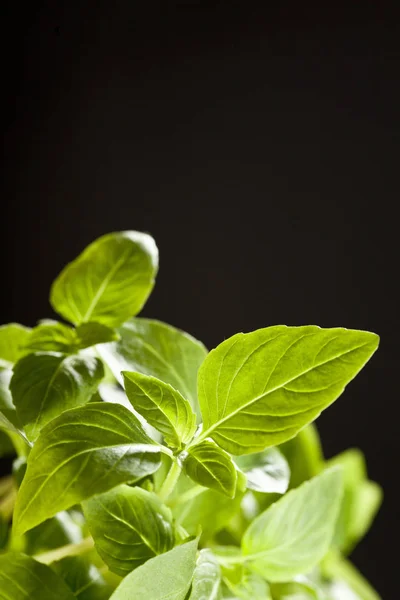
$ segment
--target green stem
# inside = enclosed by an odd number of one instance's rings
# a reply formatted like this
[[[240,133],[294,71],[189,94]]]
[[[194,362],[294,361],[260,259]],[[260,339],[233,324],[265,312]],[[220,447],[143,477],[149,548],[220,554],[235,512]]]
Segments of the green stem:
[[[190,489],[186,492],[178,496],[174,501],[169,503],[169,507],[174,507],[178,505],[187,503],[196,497],[203,492],[208,489],[200,485],[197,485]]]
[[[87,537],[80,542],[76,544],[69,544],[44,553],[41,553],[33,556],[33,558],[40,562],[44,564],[50,564],[55,561],[61,560],[63,558],[70,556],[77,556],[86,553],[94,547],[94,543],[93,538]]]
[[[171,467],[163,483],[159,492],[159,496],[162,501],[167,501],[166,500],[172,492],[176,484],[181,473],[181,467],[176,459],[173,460]]]

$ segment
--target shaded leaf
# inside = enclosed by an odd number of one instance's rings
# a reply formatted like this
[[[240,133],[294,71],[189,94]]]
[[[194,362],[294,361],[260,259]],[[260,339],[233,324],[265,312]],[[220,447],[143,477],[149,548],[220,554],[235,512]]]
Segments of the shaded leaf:
[[[130,320],[117,330],[121,339],[116,343],[100,347],[100,352],[112,370],[117,380],[120,380],[120,371],[136,371],[146,375],[153,376],[171,385],[189,400],[194,410],[198,413],[197,400],[197,373],[200,366],[207,354],[207,351],[203,344],[188,334],[180,330],[159,321],[139,318]]]
[[[106,493],[102,494],[84,502],[84,511],[90,531],[94,539],[97,551],[104,561],[112,571],[122,576],[126,575],[149,559],[170,550],[174,543],[174,537],[172,525],[172,516],[168,508],[164,506],[156,495],[141,488],[122,485]]]
[[[134,415],[121,405],[103,403],[93,403],[65,412],[43,429],[28,458],[28,468],[20,488],[14,512],[14,524],[15,532],[18,536],[57,513],[95,495],[109,490],[122,483],[135,481],[157,470],[160,465],[160,451],[144,433]]]
[[[29,439],[36,440],[43,426],[66,410],[71,409],[88,402],[95,391],[104,374],[102,362],[97,358],[86,356],[65,356],[61,354],[51,353],[33,353],[23,358],[15,365],[13,374],[10,384],[10,388],[19,419],[22,424]]]
[[[50,568],[21,553],[8,553],[0,555],[0,596],[1,600],[24,600],[28,599],[53,600],[76,600],[76,598],[70,589],[61,578],[56,575]]]
[[[73,557],[71,556],[52,564],[52,568],[65,582],[73,592],[75,597],[79,600],[108,600],[111,593],[111,588],[106,582],[98,569],[89,561],[87,557]]]
[[[374,482],[368,480],[365,460],[362,452],[356,449],[350,449],[327,461],[327,466],[338,465],[342,467],[344,476],[344,493],[334,535],[333,544],[345,554],[349,554],[368,531],[382,502],[383,494],[381,487]]]

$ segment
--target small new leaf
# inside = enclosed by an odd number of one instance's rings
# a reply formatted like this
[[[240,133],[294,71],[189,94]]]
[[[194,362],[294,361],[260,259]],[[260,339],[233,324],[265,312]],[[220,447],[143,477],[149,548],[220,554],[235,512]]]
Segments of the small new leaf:
[[[0,555],[0,598],[6,600],[24,600],[28,599],[53,600],[76,600],[75,596],[71,590],[60,577],[59,577],[48,567],[23,554],[17,553],[8,553]]]
[[[19,420],[22,424],[29,439],[33,441],[37,438],[42,428],[50,421],[65,411],[87,403],[97,388],[104,375],[103,363],[97,358],[85,356],[67,356],[57,353],[32,353],[23,358],[15,365],[10,387]]]
[[[146,375],[153,376],[171,385],[189,400],[196,413],[198,413],[197,400],[197,371],[207,355],[207,350],[203,344],[188,334],[180,330],[159,321],[139,318],[130,320],[117,330],[120,336],[119,342],[101,348],[101,354],[113,372],[118,381],[121,371],[136,371]]]
[[[189,402],[176,390],[172,386],[153,377],[134,372],[124,372],[123,373],[126,394],[135,410],[145,418],[149,424],[156,428],[164,437],[165,441],[171,448],[178,449],[191,440],[196,429],[196,417]]]
[[[168,508],[164,506],[156,495],[141,488],[122,485],[106,493],[90,499],[83,504],[84,512],[90,531],[94,539],[98,553],[111,570],[119,575],[124,576],[148,560],[171,549],[174,543],[174,537],[172,523],[172,516]]]
[[[125,231],[105,235],[93,242],[72,262],[66,266],[52,285],[50,299],[53,309],[67,320],[76,325],[92,321],[111,327],[117,327],[140,311],[152,290],[158,267],[158,250],[152,237],[146,234],[134,231]]]
[[[27,471],[20,488],[16,502],[13,527],[18,536],[57,513],[100,493],[105,492],[120,484],[137,480],[156,471],[160,465],[160,451],[144,433],[137,418],[123,406],[101,402],[88,405],[67,411],[44,427],[29,456]]]
[[[201,443],[196,445],[189,449],[187,457],[184,462],[185,471],[195,482],[224,494],[230,498],[234,498],[236,492],[237,478],[237,470],[230,455],[220,448],[211,440],[205,440]]]
[[[377,349],[380,338],[373,333],[343,329],[322,329],[316,326],[295,327],[277,326],[259,330],[246,334],[238,334],[225,341],[209,354],[199,370],[198,381],[199,400],[205,426],[198,441],[211,436],[224,450],[238,455],[261,451],[267,447],[281,443],[295,436],[298,431],[313,420],[342,393],[348,382],[352,380]]]
[[[196,563],[197,539],[174,548],[166,553],[151,559],[128,575],[124,579],[112,595],[110,600],[157,600],[185,600],[190,587]]]
[[[337,467],[328,470],[296,489],[291,491],[254,520],[246,531],[242,540],[242,551],[250,568],[272,582],[285,582],[297,575],[310,571],[323,557],[327,551],[332,538],[342,496],[343,483],[341,470]]]

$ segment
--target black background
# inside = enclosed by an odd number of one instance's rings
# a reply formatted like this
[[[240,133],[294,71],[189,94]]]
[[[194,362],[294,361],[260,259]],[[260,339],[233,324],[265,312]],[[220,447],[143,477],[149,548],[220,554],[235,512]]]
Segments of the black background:
[[[161,260],[157,286],[142,315],[157,317],[191,332],[210,348],[232,334],[274,324],[338,326],[371,330],[381,334],[381,349],[340,400],[318,420],[327,456],[356,445],[366,452],[371,477],[385,486],[385,506],[353,558],[386,599],[398,597],[396,582],[398,521],[397,389],[396,385],[398,308],[397,285],[398,175],[400,83],[399,15],[361,3],[323,13],[284,4],[279,8],[254,9],[252,3],[148,2],[81,2],[79,9],[59,3],[32,2],[26,10],[18,3],[3,3],[3,96],[8,104],[2,114],[4,136],[2,233],[1,322],[15,320],[32,326],[38,318],[53,316],[48,301],[48,288],[60,269],[94,238],[109,231],[132,228],[152,232],[160,248]]]

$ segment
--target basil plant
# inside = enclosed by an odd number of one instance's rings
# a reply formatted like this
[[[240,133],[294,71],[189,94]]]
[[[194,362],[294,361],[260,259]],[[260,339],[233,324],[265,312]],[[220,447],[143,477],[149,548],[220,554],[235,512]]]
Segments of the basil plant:
[[[0,598],[8,600],[239,600],[377,600],[378,594],[348,560],[348,555],[370,527],[381,502],[381,487],[368,479],[362,452],[353,448],[328,461],[324,458],[314,420],[338,398],[375,352],[380,339],[373,333],[342,328],[325,329],[312,325],[293,327],[277,325],[234,335],[210,351],[187,333],[157,320],[137,317],[152,290],[158,268],[158,250],[152,237],[145,233],[126,231],[101,236],[64,268],[51,287],[49,303],[62,320],[41,320],[33,329],[14,323],[0,327],[0,454],[13,456],[12,473],[0,479]]]

